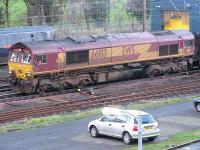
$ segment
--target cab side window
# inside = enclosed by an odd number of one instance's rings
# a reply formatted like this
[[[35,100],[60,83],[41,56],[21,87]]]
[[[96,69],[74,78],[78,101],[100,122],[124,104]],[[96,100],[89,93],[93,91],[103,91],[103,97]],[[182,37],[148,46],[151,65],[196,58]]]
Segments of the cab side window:
[[[193,43],[192,40],[189,40],[185,41],[185,48],[192,48]]]
[[[47,56],[43,54],[42,55],[38,55],[38,63],[41,64],[47,64],[48,62]]]

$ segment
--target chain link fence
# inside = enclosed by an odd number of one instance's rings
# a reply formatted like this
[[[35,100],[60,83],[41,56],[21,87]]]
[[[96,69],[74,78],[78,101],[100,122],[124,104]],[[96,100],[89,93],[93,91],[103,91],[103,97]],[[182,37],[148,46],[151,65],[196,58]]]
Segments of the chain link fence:
[[[53,0],[50,4],[44,3],[35,3],[33,6],[26,2],[23,13],[14,17],[10,18],[9,23],[13,26],[21,26],[44,25],[48,25],[53,26],[56,30],[56,38],[63,38],[68,36],[79,35],[84,35],[99,34],[101,35],[109,33],[134,32],[142,31],[143,27],[143,0],[66,0]],[[151,30],[151,20],[150,13],[151,1],[147,0],[147,30]],[[18,13],[17,8],[11,12],[13,14]]]

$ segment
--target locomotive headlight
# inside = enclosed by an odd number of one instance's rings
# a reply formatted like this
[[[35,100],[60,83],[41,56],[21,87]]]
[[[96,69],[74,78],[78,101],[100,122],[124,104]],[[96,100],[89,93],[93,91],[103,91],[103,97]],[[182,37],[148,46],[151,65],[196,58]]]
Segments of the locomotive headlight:
[[[27,78],[28,77],[31,77],[31,73],[27,72],[29,73],[26,73]]]
[[[9,74],[12,74],[14,72],[10,70],[9,69]]]

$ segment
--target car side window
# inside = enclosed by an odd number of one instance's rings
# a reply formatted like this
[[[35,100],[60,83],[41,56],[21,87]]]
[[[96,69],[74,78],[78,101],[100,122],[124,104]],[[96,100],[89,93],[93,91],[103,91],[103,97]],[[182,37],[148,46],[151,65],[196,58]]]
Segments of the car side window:
[[[125,122],[121,119],[117,117],[113,119],[113,122],[117,123],[121,123]]]
[[[114,121],[116,122],[123,123],[129,123],[129,122],[131,119],[131,117],[127,115],[123,114],[118,116],[117,116]]]
[[[109,117],[105,116],[100,120],[103,122],[109,122],[113,121],[113,119]]]

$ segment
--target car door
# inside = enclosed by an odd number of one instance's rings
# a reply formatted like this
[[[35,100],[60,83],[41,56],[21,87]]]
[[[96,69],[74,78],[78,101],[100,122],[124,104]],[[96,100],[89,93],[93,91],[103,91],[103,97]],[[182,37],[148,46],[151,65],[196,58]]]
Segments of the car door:
[[[125,130],[127,126],[127,124],[130,119],[130,117],[124,114],[122,115],[120,115],[116,117],[113,121],[112,128],[112,135],[116,137],[122,137],[122,134]]]
[[[112,121],[113,119],[111,117],[105,116],[101,118],[103,119],[100,120],[100,125],[99,123],[98,129],[99,133],[107,135],[111,135],[112,133]]]

